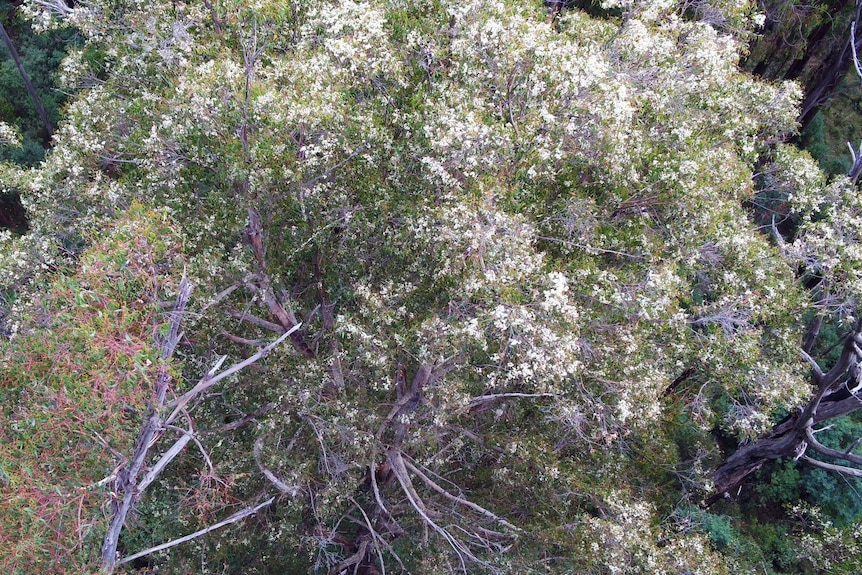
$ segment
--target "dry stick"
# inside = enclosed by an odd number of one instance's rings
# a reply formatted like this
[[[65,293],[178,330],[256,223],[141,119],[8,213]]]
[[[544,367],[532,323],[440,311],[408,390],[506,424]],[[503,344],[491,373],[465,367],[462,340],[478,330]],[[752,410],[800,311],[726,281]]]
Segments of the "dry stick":
[[[38,114],[44,126],[49,138],[53,135],[53,128],[50,122],[42,102],[29,77],[18,53],[13,43],[7,33],[4,26],[0,22],[0,36],[5,44],[18,70],[26,89],[36,108]]]
[[[365,556],[367,547],[369,543],[367,540],[360,543],[359,550],[349,557],[333,567],[328,571],[328,575],[335,575],[343,573],[348,567],[359,564]],[[353,573],[356,573],[355,568]]]
[[[164,426],[173,422],[188,402],[222,380],[236,373],[264,357],[299,328],[301,324],[297,324],[290,330],[284,333],[278,338],[268,345],[253,355],[241,362],[235,364],[220,373],[216,375],[208,375],[201,379],[199,383],[192,389],[179,398],[167,403],[166,406],[174,409],[170,416],[165,419]]]
[[[420,516],[426,526],[429,526],[442,536],[455,551],[461,564],[462,569],[466,574],[466,565],[464,561],[465,556],[471,560],[481,564],[481,561],[472,554],[464,545],[445,529],[436,524],[428,515],[424,505],[416,493],[413,487],[399,452],[390,451],[389,455],[390,465],[396,478],[400,484],[408,500],[413,508]]]
[[[234,309],[228,309],[226,313],[242,321],[246,321],[263,328],[280,334],[284,332],[285,328],[280,325],[257,317],[246,312],[244,312]]]
[[[138,476],[143,468],[149,451],[162,429],[162,424],[159,412],[163,404],[170,377],[166,367],[162,366],[159,370],[156,383],[156,404],[150,407],[148,417],[138,436],[130,462],[124,473],[118,473],[117,492],[122,494],[122,499],[111,520],[101,548],[101,557],[102,569],[109,573],[113,571],[117,558],[117,548],[120,534],[131,507],[140,495],[138,487]],[[179,291],[174,309],[169,315],[171,328],[166,338],[157,337],[156,342],[161,345],[162,357],[165,361],[171,357],[181,336],[179,326],[192,288],[185,276],[180,282]]]
[[[246,229],[248,240],[252,248],[254,256],[258,263],[259,271],[256,275],[259,284],[258,289],[271,313],[277,318],[282,330],[290,330],[293,334],[291,340],[295,348],[307,358],[314,359],[316,355],[300,332],[296,334],[294,329],[299,323],[292,311],[286,309],[277,296],[271,284],[270,279],[266,272],[265,249],[264,250],[262,224],[259,212],[250,206],[247,210],[248,214],[248,223]]]
[[[375,498],[378,505],[381,510],[385,515],[385,516],[394,521],[394,519],[383,502],[382,499],[379,488],[376,478],[376,472],[373,466],[369,466],[369,475],[370,481]]]
[[[236,283],[223,290],[214,296],[213,299],[203,306],[201,311],[205,311],[211,307],[218,304],[234,291],[239,288],[239,284]]]
[[[37,5],[47,10],[60,17],[67,17],[72,14],[74,10],[63,0],[36,0]]]
[[[197,432],[194,431],[190,415],[186,412],[186,418],[189,423],[189,429],[185,430],[176,426],[169,426],[169,428],[179,431],[181,434],[189,436],[198,448],[198,449],[211,473],[215,474],[214,466],[209,455],[197,437]]]
[[[241,418],[237,420],[224,425],[220,429],[204,431],[204,433],[222,433],[235,430],[253,421],[258,417],[264,415],[273,409],[277,405],[273,402],[270,402],[252,412],[245,415]]]
[[[512,524],[503,518],[498,516],[485,508],[468,500],[450,493],[427,476],[409,461],[405,459],[403,461],[406,468],[411,471],[421,479],[426,485],[439,493],[448,499],[467,507],[486,517],[487,517],[516,532],[523,532],[523,530]]]
[[[800,351],[800,355],[811,367],[813,376],[819,388],[821,386],[824,376],[822,369],[819,365],[817,361],[810,356],[805,350]]]
[[[264,437],[262,434],[255,442],[253,452],[255,460],[259,468],[266,478],[282,492],[290,495],[295,498],[300,493],[300,487],[296,486],[289,486],[282,481],[272,472],[268,468],[264,466],[261,460],[261,453]]]
[[[203,0],[203,3],[210,13],[211,20],[212,20],[215,31],[220,36],[222,35],[222,31],[221,22],[217,15],[216,11],[212,3],[208,0]]]
[[[407,571],[406,567],[393,547],[372,527],[370,519],[364,510],[353,497],[349,497],[349,500],[360,510],[372,536],[382,544],[399,564],[403,571]],[[381,567],[383,571],[382,575],[386,573],[382,552],[375,546],[381,563]],[[360,523],[352,518],[350,518],[358,524]]]
[[[247,517],[255,514],[262,509],[274,503],[275,497],[270,498],[254,507],[247,508],[234,514],[220,522],[190,534],[166,543],[150,548],[127,557],[117,562],[120,565],[133,561],[138,558],[160,551],[167,549],[209,533],[224,526],[238,522]]]
[[[111,573],[117,563],[116,550],[125,519],[134,503],[140,496],[143,491],[137,480],[151,447],[155,444],[161,431],[174,420],[181,412],[185,412],[185,405],[192,399],[209,388],[214,384],[262,358],[291,334],[288,332],[249,358],[232,366],[216,376],[208,374],[191,390],[178,399],[168,403],[167,407],[175,407],[169,418],[162,421],[158,409],[153,409],[137,440],[130,466],[121,486],[123,493],[123,500],[112,519],[101,550],[102,570]],[[177,300],[177,306],[170,315],[172,328],[168,337],[163,343],[163,357],[167,358],[173,351],[181,336],[179,332],[179,322],[191,288],[184,278],[180,285],[180,294]],[[144,477],[144,487],[149,486],[158,475],[182,450],[193,437],[184,434],[157,462],[156,468]],[[157,382],[157,395],[160,407],[164,404],[164,397],[169,378],[166,370],[161,370]],[[223,356],[212,371],[218,368],[224,360]]]
[[[173,459],[182,451],[192,438],[191,434],[183,434],[162,456],[138,484],[136,490],[140,493],[144,492],[147,488]]]
[[[265,344],[265,340],[257,339],[249,339],[234,335],[226,331],[222,330],[221,334],[229,340],[235,343],[242,345],[246,345],[252,347],[259,347]]]
[[[857,477],[862,477],[862,470],[854,468],[822,462],[805,455],[803,455],[800,459],[810,464],[827,470]]]
[[[854,463],[862,465],[862,457],[848,452],[844,452],[830,448],[824,445],[817,440],[814,435],[812,430],[809,426],[805,430],[808,443],[810,447],[824,455],[841,459]]]
[[[382,570],[383,570],[382,575],[386,575],[385,563],[382,552],[379,546],[376,542],[379,540],[382,544],[386,544],[386,543],[373,527],[368,516],[362,507],[356,502],[354,498],[349,497],[349,501],[351,501],[361,513],[363,517],[368,530],[375,542],[374,548],[379,558]],[[389,548],[391,552],[391,547],[389,547]]]

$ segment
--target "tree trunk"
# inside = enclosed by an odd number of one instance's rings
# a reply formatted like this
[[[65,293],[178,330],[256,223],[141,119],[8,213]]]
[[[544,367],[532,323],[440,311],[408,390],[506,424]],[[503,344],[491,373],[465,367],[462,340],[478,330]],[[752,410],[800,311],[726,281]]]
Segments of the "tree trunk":
[[[784,457],[801,458],[809,444],[808,438],[816,424],[862,409],[862,391],[856,390],[862,376],[862,348],[862,321],[859,321],[853,332],[846,337],[841,357],[834,367],[824,374],[806,352],[805,356],[812,364],[813,378],[819,389],[805,406],[774,426],[771,432],[764,437],[741,447],[718,467],[713,475],[715,493],[705,501],[708,506],[724,496],[729,496],[753,473],[769,461]],[[845,388],[848,392],[844,398],[838,392]],[[848,393],[852,389],[856,394]]]
[[[11,56],[17,67],[23,81],[26,89],[34,103],[49,138],[53,135],[53,129],[47,115],[47,113],[25,69],[17,51],[1,21],[0,23],[0,34]]]

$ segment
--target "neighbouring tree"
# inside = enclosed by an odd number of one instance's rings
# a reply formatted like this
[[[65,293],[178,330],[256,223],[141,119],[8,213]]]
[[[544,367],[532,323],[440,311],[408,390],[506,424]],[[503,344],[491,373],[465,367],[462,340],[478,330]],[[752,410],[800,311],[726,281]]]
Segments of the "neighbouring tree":
[[[27,91],[35,106],[43,126],[49,137],[53,132],[53,128],[40,98],[32,83],[15,46],[2,23],[0,21],[0,34],[7,49],[16,66]]]
[[[38,27],[76,26],[85,42],[66,56],[59,74],[71,99],[45,162],[31,169],[0,165],[2,188],[19,193],[31,219],[28,234],[2,237],[3,318],[0,454],[0,566],[11,573],[116,572],[156,567],[164,572],[410,573],[732,573],[760,563],[734,549],[730,521],[693,508],[715,487],[724,492],[755,468],[740,449],[711,482],[719,457],[709,433],[753,438],[769,430],[777,412],[809,401],[812,360],[801,354],[809,313],[821,314],[850,333],[837,366],[815,370],[821,402],[789,419],[780,446],[812,444],[815,423],[855,368],[861,261],[858,193],[847,177],[828,182],[808,155],[790,146],[802,93],[796,84],[765,82],[740,69],[738,61],[759,18],[755,6],[735,1],[606,0],[589,12],[522,0],[204,1],[31,0],[23,8]],[[809,557],[853,560],[852,546],[829,547],[825,530],[806,540]],[[762,213],[771,204],[796,222],[792,238]]]

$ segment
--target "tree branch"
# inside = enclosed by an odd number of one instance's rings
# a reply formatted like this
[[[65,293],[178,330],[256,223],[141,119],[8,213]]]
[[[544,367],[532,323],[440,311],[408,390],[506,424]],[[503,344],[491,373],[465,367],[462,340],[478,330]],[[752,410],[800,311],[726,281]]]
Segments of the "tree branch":
[[[240,521],[258,512],[262,509],[270,505],[275,501],[275,496],[253,507],[246,508],[215,524],[190,534],[160,545],[145,550],[124,558],[116,563],[119,565],[125,564],[147,555],[173,547],[201,536],[223,527]]]
[[[165,425],[172,423],[188,402],[214,385],[224,379],[238,372],[248,366],[258,361],[267,355],[295,331],[298,330],[301,324],[298,324],[290,330],[285,332],[278,338],[248,358],[231,366],[217,375],[208,375],[201,379],[198,384],[179,398],[167,403],[167,408],[174,408],[172,414],[165,419]]]
[[[482,515],[495,521],[515,532],[523,532],[523,530],[514,525],[481,506],[461,497],[455,495],[449,492],[433,481],[409,461],[405,459],[404,464],[407,469],[411,471],[425,483],[429,487],[436,491],[448,499],[471,509]]]
[[[273,332],[280,334],[286,330],[281,325],[259,318],[246,312],[244,312],[234,309],[228,309],[227,313],[233,317],[253,324]]]
[[[803,455],[800,459],[805,462],[820,468],[830,471],[862,478],[862,470],[845,466],[826,463],[812,458],[805,455]]]
[[[254,458],[259,468],[266,478],[283,493],[288,494],[292,497],[296,497],[302,489],[298,486],[289,486],[282,481],[261,462],[261,454],[264,438],[263,434],[256,439],[254,446]]]
[[[128,514],[141,492],[138,485],[138,476],[142,470],[150,449],[163,429],[160,414],[170,377],[167,367],[164,365],[159,368],[156,384],[156,396],[157,404],[150,406],[148,416],[137,438],[132,456],[128,464],[118,472],[115,491],[122,496],[122,501],[116,509],[111,520],[103,542],[101,553],[102,568],[108,573],[112,572],[116,564],[118,540]],[[182,317],[192,288],[185,277],[180,283],[174,309],[169,313],[170,329],[166,337],[154,336],[156,344],[161,346],[162,358],[165,362],[171,357],[181,336],[179,329]]]
[[[38,94],[35,89],[15,47],[7,33],[5,28],[0,21],[0,34],[18,70],[27,91],[33,101],[39,116],[44,126],[49,138],[53,135],[53,128],[48,118],[47,113]]]
[[[862,465],[862,457],[858,456],[854,454],[833,449],[826,446],[819,442],[814,435],[811,428],[806,428],[806,436],[809,446],[824,455],[841,459],[857,464]]]

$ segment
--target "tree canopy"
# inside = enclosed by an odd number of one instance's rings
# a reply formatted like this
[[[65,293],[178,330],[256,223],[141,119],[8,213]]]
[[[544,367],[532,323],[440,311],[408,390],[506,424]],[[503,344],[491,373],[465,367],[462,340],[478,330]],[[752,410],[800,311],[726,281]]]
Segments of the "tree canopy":
[[[764,19],[753,2],[605,0],[588,11],[521,0],[292,1],[29,0],[21,8],[38,29],[73,27],[82,37],[60,64],[59,81],[70,96],[44,162],[32,168],[0,163],[2,191],[19,194],[28,214],[28,233],[2,235],[3,329],[0,446],[0,567],[14,573],[122,571],[284,573],[737,573],[766,564],[777,572],[857,565],[856,524],[830,525],[819,509],[784,496],[777,473],[767,498],[787,504],[783,524],[701,503],[712,494],[737,496],[757,470],[793,457],[828,464],[829,451],[814,453],[816,425],[857,400],[836,395],[855,381],[862,328],[856,306],[862,295],[862,199],[848,177],[827,178],[808,154],[791,145],[803,96],[799,83],[757,78],[739,64]],[[836,358],[814,346],[829,332],[838,343]]]

